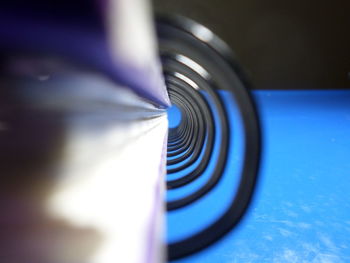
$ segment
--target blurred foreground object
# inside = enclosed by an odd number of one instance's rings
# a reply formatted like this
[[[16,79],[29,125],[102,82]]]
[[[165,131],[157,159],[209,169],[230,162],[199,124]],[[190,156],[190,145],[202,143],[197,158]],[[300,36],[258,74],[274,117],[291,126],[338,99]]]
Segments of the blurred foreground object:
[[[163,177],[165,172],[164,163],[162,159],[167,130],[167,120],[164,108],[170,105],[158,61],[148,1],[119,1],[75,1],[71,3],[67,1],[32,1],[24,4],[19,1],[6,1],[0,4],[0,174],[1,181],[0,190],[0,258],[5,263],[67,263],[160,262],[163,257],[162,253]]]

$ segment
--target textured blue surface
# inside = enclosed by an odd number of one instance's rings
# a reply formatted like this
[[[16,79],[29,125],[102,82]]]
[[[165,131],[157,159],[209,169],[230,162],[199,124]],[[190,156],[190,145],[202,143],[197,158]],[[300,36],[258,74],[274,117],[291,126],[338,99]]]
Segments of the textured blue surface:
[[[254,93],[258,105],[263,129],[264,147],[260,178],[254,200],[248,213],[239,227],[212,246],[201,252],[187,258],[176,261],[177,263],[218,262],[222,263],[243,262],[350,262],[350,91],[259,91]],[[232,182],[225,177],[226,183],[221,183],[216,190],[201,201],[182,211],[168,214],[168,240],[173,241],[178,240],[204,227],[224,210],[228,200],[234,191]],[[230,161],[232,165],[238,160],[239,150],[231,155]],[[242,139],[240,132],[235,132],[233,141]]]

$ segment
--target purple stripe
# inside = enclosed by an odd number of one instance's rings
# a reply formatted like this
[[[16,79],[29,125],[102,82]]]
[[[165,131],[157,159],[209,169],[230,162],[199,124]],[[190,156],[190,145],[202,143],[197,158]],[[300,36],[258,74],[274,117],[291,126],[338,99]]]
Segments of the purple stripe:
[[[71,24],[57,23],[57,21],[45,21],[32,18],[14,17],[0,11],[0,48],[12,50],[18,50],[32,52],[48,53],[53,55],[58,56],[71,60],[75,63],[84,65],[107,74],[115,81],[134,90],[137,94],[157,104],[162,107],[168,107],[170,103],[161,74],[154,67],[140,68],[134,67],[131,62],[120,59],[116,62],[111,55],[106,36],[103,31],[91,30],[79,24]]]
[[[145,259],[144,263],[152,263],[156,261],[155,257],[154,252],[156,244],[155,243],[155,236],[157,232],[157,226],[156,226],[158,214],[162,208],[164,209],[164,203],[163,192],[165,188],[164,181],[165,171],[166,173],[165,164],[166,158],[165,158],[167,150],[167,133],[163,142],[163,147],[159,169],[159,176],[157,180],[157,183],[155,195],[155,204],[153,208],[151,213],[150,224],[148,234],[148,245]]]

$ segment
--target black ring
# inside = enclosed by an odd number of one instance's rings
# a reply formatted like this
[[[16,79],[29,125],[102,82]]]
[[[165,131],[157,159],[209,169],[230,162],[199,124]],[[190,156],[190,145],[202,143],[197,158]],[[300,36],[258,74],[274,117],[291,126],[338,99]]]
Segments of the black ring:
[[[203,116],[204,115],[202,107],[203,107],[203,103],[200,99],[200,96],[196,93],[192,94],[184,89],[184,93],[189,95],[182,98],[184,101],[191,100],[188,102],[198,106],[194,109],[196,117],[199,120],[192,125],[195,127],[198,133],[198,137],[193,143],[189,149],[182,155],[175,160],[171,160],[170,164],[174,164],[189,158],[189,160],[183,165],[176,168],[173,168],[171,173],[184,169],[192,164],[199,158],[202,148],[204,144],[206,132],[207,131]],[[177,93],[180,97],[182,93],[178,93],[175,89],[171,88],[172,83],[173,82],[169,81],[168,89],[170,94]],[[181,86],[176,86],[181,90]],[[170,168],[167,172],[169,173]],[[192,97],[194,95],[197,97]]]
[[[162,63],[166,72],[180,73],[188,78],[202,89],[206,90],[215,108],[220,120],[221,136],[218,162],[210,178],[200,190],[181,199],[167,203],[168,210],[177,209],[197,200],[212,189],[219,180],[226,166],[228,147],[231,134],[224,105],[216,91],[220,89],[231,91],[239,109],[245,134],[244,146],[245,148],[243,165],[238,190],[227,211],[208,227],[190,237],[178,242],[168,244],[168,255],[170,260],[180,258],[205,248],[220,238],[232,229],[240,220],[244,214],[251,200],[256,181],[260,158],[260,127],[254,103],[247,90],[250,86],[226,44],[204,27],[190,20],[180,17],[163,18],[157,19],[157,29],[160,50],[163,55]],[[190,182],[186,174],[181,178],[167,182],[169,188],[174,186],[178,187]],[[196,125],[184,117],[181,127],[182,135],[190,129],[189,125]],[[176,141],[183,137],[173,135],[171,139],[173,147]],[[177,91],[184,87],[183,82],[180,89],[177,84]]]

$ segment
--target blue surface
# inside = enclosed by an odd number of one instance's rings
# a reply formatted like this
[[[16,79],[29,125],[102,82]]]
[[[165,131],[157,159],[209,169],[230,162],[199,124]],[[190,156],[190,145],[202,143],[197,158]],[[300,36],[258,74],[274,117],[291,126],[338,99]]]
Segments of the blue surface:
[[[238,183],[239,176],[242,162],[243,139],[243,131],[240,124],[241,120],[232,96],[227,92],[222,92],[220,95],[224,102],[228,105],[227,109],[229,117],[230,127],[235,132],[231,134],[230,148],[233,150],[229,152],[228,160],[228,164],[224,172],[222,179],[215,188],[201,199],[183,208],[169,212],[167,218],[169,227],[168,229],[167,242],[175,242],[194,234],[209,225],[225,212],[230,204],[231,199],[234,197]],[[217,132],[214,145],[214,151],[207,168],[203,174],[197,179],[191,183],[179,188],[167,191],[167,201],[173,201],[196,191],[208,181],[216,165],[221,144],[220,125],[216,110],[213,108],[214,119]],[[198,165],[201,160],[201,156],[194,164],[178,173],[168,175],[168,179],[174,179],[182,176],[193,170]],[[169,124],[175,120],[174,115],[169,113]],[[210,106],[214,105],[210,98],[208,102]],[[176,165],[172,165],[171,167],[176,167]],[[207,97],[206,93],[202,94]],[[207,211],[210,207],[210,212]]]
[[[259,91],[254,93],[258,105],[263,129],[264,147],[260,178],[254,200],[248,213],[239,227],[212,246],[201,252],[176,262],[180,263],[215,262],[225,263],[240,262],[350,262],[350,91]],[[221,183],[214,192],[190,207],[168,214],[168,240],[175,241],[199,230],[216,218],[225,208],[227,201],[234,192],[233,186],[235,182],[224,176],[225,183]],[[235,166],[240,150],[230,153],[230,165]],[[233,136],[234,141],[242,140],[242,134],[235,132]],[[239,121],[236,116],[233,121]],[[239,124],[235,126],[239,131]],[[233,109],[231,117],[235,114]]]
[[[169,128],[174,128],[178,126],[181,121],[181,114],[180,109],[175,105],[173,105],[167,109],[167,112],[169,120],[172,120],[169,123]]]

